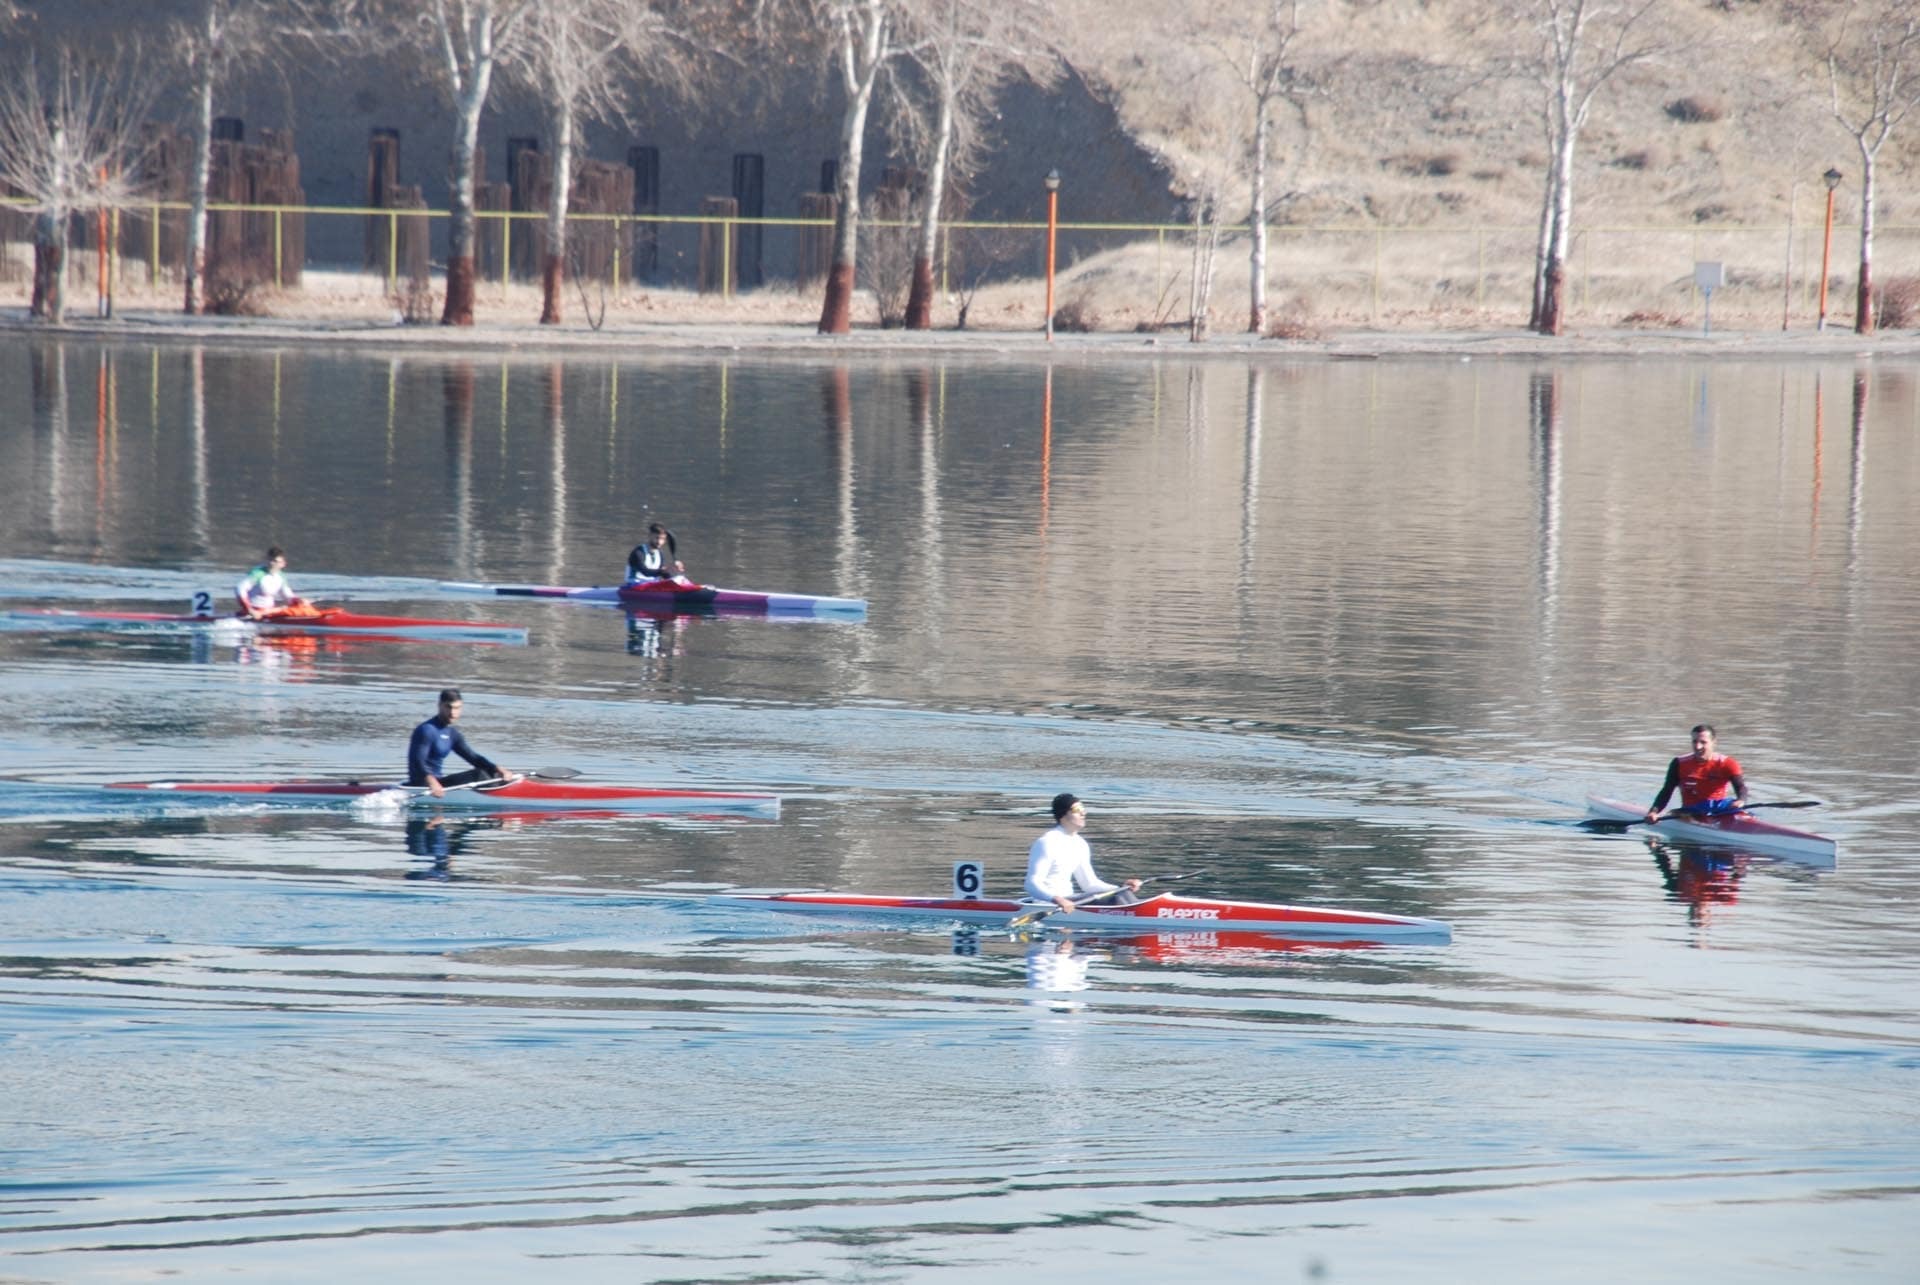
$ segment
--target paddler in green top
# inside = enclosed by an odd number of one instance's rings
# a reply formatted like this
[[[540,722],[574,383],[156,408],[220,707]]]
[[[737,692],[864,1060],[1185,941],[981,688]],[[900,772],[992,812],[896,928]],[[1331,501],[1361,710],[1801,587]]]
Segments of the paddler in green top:
[[[319,613],[306,600],[295,595],[282,574],[287,564],[284,552],[278,545],[267,549],[263,562],[249,571],[234,587],[241,615],[254,620],[288,616],[307,616]]]

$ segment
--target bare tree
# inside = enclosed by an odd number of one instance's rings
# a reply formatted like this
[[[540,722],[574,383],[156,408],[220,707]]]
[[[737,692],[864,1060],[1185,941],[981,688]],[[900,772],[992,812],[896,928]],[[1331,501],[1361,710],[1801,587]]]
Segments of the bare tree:
[[[282,0],[277,4],[256,0],[201,0],[197,16],[173,24],[170,41],[185,65],[191,85],[194,110],[192,171],[190,179],[183,312],[197,315],[202,309],[201,291],[205,273],[214,101],[217,91],[241,65],[268,52],[277,33],[275,19],[290,19],[298,5]]]
[[[387,0],[376,11],[393,15],[401,32],[428,56],[456,118],[451,153],[450,220],[445,299],[441,319],[443,325],[474,324],[476,223],[474,201],[479,122],[487,103],[496,70],[514,56],[527,17],[542,0]]]
[[[845,98],[841,120],[836,188],[837,203],[832,248],[818,329],[821,334],[845,334],[851,329],[851,305],[856,282],[861,170],[868,113],[882,69],[898,53],[895,42],[896,20],[893,0],[813,0],[808,12],[830,34],[834,61]]]
[[[139,136],[157,87],[151,76],[143,74],[137,51],[127,50],[90,60],[62,46],[50,67],[31,57],[0,75],[0,182],[25,196],[25,209],[35,216],[35,267],[32,314],[57,325],[64,321],[64,280],[70,224],[76,214],[128,208],[140,197],[138,175],[143,152]]]
[[[926,175],[905,320],[908,329],[930,329],[933,297],[933,263],[952,179],[972,169],[980,139],[979,125],[991,112],[1000,90],[1018,73],[1045,80],[1050,62],[1043,51],[1051,9],[1032,0],[918,0],[910,15],[916,40],[910,51],[921,94],[904,93],[905,119],[912,130]]]
[[[1295,48],[1303,32],[1303,0],[1244,0],[1209,7],[1198,20],[1197,42],[1217,57],[1249,115],[1245,144],[1249,203],[1248,207],[1250,288],[1248,331],[1257,335],[1265,332],[1267,320],[1268,193],[1276,110],[1285,102],[1300,110],[1312,88],[1311,78],[1299,62]]]
[[[1546,336],[1563,334],[1565,269],[1571,241],[1574,161],[1580,132],[1587,124],[1597,97],[1623,70],[1671,53],[1676,43],[1657,21],[1663,0],[1520,0],[1519,13],[1496,8],[1492,20],[1506,24],[1522,16],[1530,47],[1516,59],[1518,71],[1536,81],[1548,158],[1535,269],[1535,289],[1530,328]]]
[[[576,130],[582,118],[614,118],[624,112],[626,83],[621,62],[631,40],[666,34],[647,0],[541,0],[526,17],[519,49],[511,67],[514,76],[540,97],[547,114],[553,152],[552,174],[542,271],[542,324],[558,324],[562,318],[561,301]]]
[[[1875,331],[1872,265],[1879,153],[1920,101],[1920,12],[1910,0],[1804,0],[1797,13],[1821,35],[1833,118],[1854,140],[1861,158],[1859,269],[1856,296],[1855,330],[1860,335]]]

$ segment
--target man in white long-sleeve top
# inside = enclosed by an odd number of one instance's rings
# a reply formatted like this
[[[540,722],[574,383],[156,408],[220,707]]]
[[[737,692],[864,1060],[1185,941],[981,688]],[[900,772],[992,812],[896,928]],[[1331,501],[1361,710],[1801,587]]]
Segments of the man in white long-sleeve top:
[[[1085,805],[1072,793],[1061,793],[1052,800],[1052,812],[1056,824],[1036,839],[1030,848],[1025,890],[1028,898],[1051,902],[1064,911],[1071,911],[1076,905],[1103,902],[1123,904],[1133,901],[1142,881],[1128,878],[1121,886],[1103,881],[1093,869],[1089,844],[1080,834],[1086,823]],[[1077,890],[1083,899],[1076,903],[1074,894]]]

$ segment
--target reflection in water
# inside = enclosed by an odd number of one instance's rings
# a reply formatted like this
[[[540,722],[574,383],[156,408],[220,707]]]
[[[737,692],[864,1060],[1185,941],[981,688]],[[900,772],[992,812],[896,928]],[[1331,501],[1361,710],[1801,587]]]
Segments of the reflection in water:
[[[923,367],[907,371],[907,389],[911,421],[918,430],[920,454],[919,482],[921,555],[926,564],[926,583],[937,592],[944,581],[941,562],[944,542],[941,522],[939,436],[936,411],[936,386],[941,404],[940,414],[944,414],[945,372],[943,367],[937,379],[933,371]]]
[[[1103,953],[1094,953],[1071,937],[1052,939],[1042,937],[1029,943],[1025,959],[1026,987],[1039,993],[1029,999],[1030,1003],[1061,1009],[1076,1009],[1084,1006],[1084,1002],[1064,997],[1089,989],[1089,967],[1095,959],[1109,957]]]
[[[189,351],[190,376],[189,413],[191,476],[191,548],[195,555],[204,557],[212,550],[209,448],[206,407],[205,350],[196,346]]]
[[[446,363],[442,370],[443,451],[453,511],[453,539],[446,563],[451,566],[471,566],[479,551],[474,546],[473,521],[474,502],[472,446],[476,375],[473,365],[463,360]]]
[[[1852,388],[1852,409],[1850,433],[1851,464],[1848,501],[1848,531],[1846,577],[1850,595],[1858,580],[1864,503],[1864,477],[1866,450],[1865,430],[1869,393],[1869,370],[1864,364],[1855,367]]]
[[[1247,373],[1243,473],[1241,491],[1241,518],[1239,572],[1239,599],[1243,615],[1250,610],[1256,561],[1256,550],[1261,434],[1264,417],[1265,366],[1256,362],[1249,366]]]
[[[855,446],[850,371],[845,365],[835,365],[822,371],[821,396],[830,453],[834,470],[836,506],[835,572],[836,582],[835,593],[846,596],[865,596],[854,588],[858,578],[857,537],[857,509],[855,499]]]
[[[1041,414],[1040,489],[1038,527],[1039,547],[1043,567],[1047,550],[1047,533],[1050,509],[1051,442],[1053,419],[1053,368],[1049,363],[1044,374]]]
[[[497,818],[463,818],[451,822],[442,814],[409,817],[405,824],[405,849],[411,857],[427,859],[427,865],[411,864],[403,877],[408,880],[446,882],[475,878],[456,874],[453,869],[452,858],[469,851],[469,836],[476,831],[493,831],[503,829],[506,822]]]
[[[1809,541],[1809,558],[1817,558],[1821,497],[1824,424],[1824,402],[1821,373],[1817,368],[1814,375],[1813,409],[1811,530]]]
[[[1551,646],[1554,637],[1558,603],[1561,556],[1562,413],[1560,371],[1535,371],[1529,379],[1528,394],[1532,454],[1537,490],[1539,605],[1543,644]]]
[[[683,634],[693,617],[693,613],[656,612],[628,610],[627,615],[626,650],[633,655],[650,659],[670,659],[684,654]],[[667,666],[655,666],[648,669],[649,677],[657,680],[669,677],[672,669]]]
[[[65,348],[62,343],[35,344],[30,351],[31,402],[37,452],[43,447],[45,452],[46,484],[43,490],[49,501],[48,527],[57,534],[62,530],[63,486],[62,450],[66,436],[67,402]]]
[[[544,578],[551,583],[560,583],[564,577],[567,549],[566,533],[567,525],[566,447],[564,363],[556,360],[548,364],[545,371],[546,423],[551,453],[549,461],[549,504],[548,527],[551,538],[550,557]]]
[[[1732,904],[1738,900],[1740,882],[1746,873],[1751,858],[1748,854],[1691,845],[1673,844],[1650,838],[1648,844],[1669,896],[1687,906],[1687,920],[1690,925],[1704,928],[1715,906]],[[1703,944],[1696,938],[1694,945]]]

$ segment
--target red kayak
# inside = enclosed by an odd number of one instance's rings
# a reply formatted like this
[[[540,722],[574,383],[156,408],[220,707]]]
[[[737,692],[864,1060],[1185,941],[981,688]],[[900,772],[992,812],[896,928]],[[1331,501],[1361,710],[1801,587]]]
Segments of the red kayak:
[[[394,639],[461,641],[501,644],[525,644],[529,638],[527,629],[494,623],[361,614],[330,607],[311,615],[273,617],[257,620],[239,616],[100,611],[84,612],[59,609],[31,609],[6,613],[9,618],[36,622],[49,627],[205,631],[217,637],[241,639],[262,634],[297,635],[347,634]]]
[[[424,787],[410,787],[389,781],[328,780],[299,780],[275,782],[197,781],[137,781],[109,783],[103,789],[204,797],[323,803],[389,796],[400,802],[471,808],[521,810],[541,809],[699,812],[730,811],[779,812],[779,797],[773,794],[672,788],[580,784],[569,781],[544,780],[529,776],[503,785],[450,788],[437,800]]]
[[[1164,893],[1127,905],[1091,905],[1047,915],[1045,926],[1134,934],[1145,932],[1268,933],[1294,939],[1319,939],[1343,942],[1396,940],[1440,944],[1451,940],[1451,927],[1442,921],[1368,911],[1187,897]],[[823,893],[739,894],[718,896],[720,902],[789,911],[827,912],[980,924],[1004,928],[1017,916],[1048,907],[1048,903],[980,898],[842,894]]]

